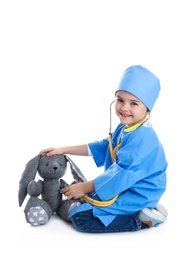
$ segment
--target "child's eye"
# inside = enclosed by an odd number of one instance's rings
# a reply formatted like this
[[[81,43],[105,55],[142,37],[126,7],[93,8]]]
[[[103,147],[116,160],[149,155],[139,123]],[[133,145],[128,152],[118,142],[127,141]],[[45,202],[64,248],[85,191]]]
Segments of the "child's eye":
[[[137,105],[135,106],[139,105],[135,102],[131,102],[131,105],[133,106]]]
[[[123,100],[119,98],[117,98],[116,101],[121,102],[123,102]]]

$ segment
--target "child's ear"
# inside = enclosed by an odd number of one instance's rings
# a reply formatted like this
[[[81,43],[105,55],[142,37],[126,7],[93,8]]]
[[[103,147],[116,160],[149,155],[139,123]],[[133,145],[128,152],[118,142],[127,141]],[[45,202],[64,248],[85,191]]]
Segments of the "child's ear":
[[[146,116],[148,116],[149,118],[150,114],[150,110],[148,108],[146,111]]]

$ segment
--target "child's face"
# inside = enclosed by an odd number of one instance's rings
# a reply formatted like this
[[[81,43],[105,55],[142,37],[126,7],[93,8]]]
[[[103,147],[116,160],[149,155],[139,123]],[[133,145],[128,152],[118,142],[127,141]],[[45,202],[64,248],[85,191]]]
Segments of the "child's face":
[[[130,127],[143,120],[149,113],[149,112],[146,106],[136,97],[128,92],[124,91],[118,91],[116,94],[115,106],[115,110],[117,115],[119,118],[121,123],[125,125],[126,127]]]

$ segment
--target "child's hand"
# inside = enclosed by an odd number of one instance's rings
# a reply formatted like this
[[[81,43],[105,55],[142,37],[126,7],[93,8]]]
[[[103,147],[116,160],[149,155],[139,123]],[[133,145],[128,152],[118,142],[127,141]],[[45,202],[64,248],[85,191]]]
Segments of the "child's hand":
[[[73,199],[77,199],[82,197],[85,193],[84,192],[84,187],[83,189],[84,184],[82,181],[81,183],[77,183],[70,185],[66,187],[61,190],[61,193],[64,194],[65,197],[67,197],[67,200]]]
[[[68,200],[72,199],[76,199],[80,198],[86,194],[95,191],[94,185],[93,181],[84,181],[86,182],[81,182],[70,185],[62,189],[61,192],[65,196],[66,196]]]
[[[39,152],[38,155],[40,155],[44,153],[46,153],[47,156],[51,156],[56,154],[60,155],[63,154],[62,149],[60,148],[46,148],[48,149],[44,149]]]

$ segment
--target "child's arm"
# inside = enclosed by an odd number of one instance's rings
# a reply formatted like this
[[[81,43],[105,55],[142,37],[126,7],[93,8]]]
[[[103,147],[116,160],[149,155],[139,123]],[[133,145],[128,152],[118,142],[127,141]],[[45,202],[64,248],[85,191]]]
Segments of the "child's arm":
[[[39,155],[43,154],[41,153],[45,153],[48,155],[46,156],[51,156],[57,154],[61,155],[62,154],[79,155],[84,156],[88,156],[88,148],[87,144],[81,144],[83,145],[68,146],[57,148],[49,148],[41,150],[38,154]]]

